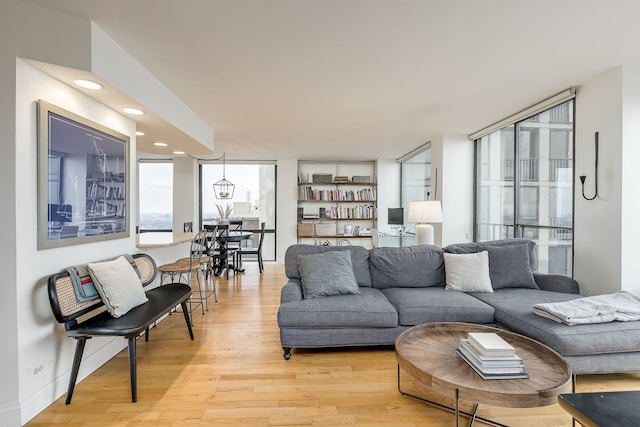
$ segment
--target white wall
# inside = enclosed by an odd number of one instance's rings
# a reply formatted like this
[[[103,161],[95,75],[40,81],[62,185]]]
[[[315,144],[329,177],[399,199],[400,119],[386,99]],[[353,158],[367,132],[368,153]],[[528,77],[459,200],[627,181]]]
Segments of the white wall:
[[[472,241],[473,235],[473,184],[474,180],[473,171],[473,142],[469,140],[468,135],[439,135],[430,139],[431,143],[432,173],[431,182],[436,185],[435,181],[437,172],[437,187],[435,191],[435,199],[442,201],[443,224],[435,224],[435,242],[443,247],[449,244]]]
[[[48,76],[20,59],[16,63],[16,157],[16,207],[15,211],[17,236],[16,251],[16,262],[18,349],[19,398],[23,421],[28,420],[65,391],[72,360],[75,342],[65,336],[64,328],[54,322],[47,298],[45,278],[68,265],[103,259],[122,253],[136,253],[134,233],[128,238],[47,250],[37,251],[37,153],[36,100],[42,99],[131,137],[130,149],[135,153],[135,122]],[[81,379],[114,355],[126,345],[123,339],[96,339],[88,341],[80,374]],[[137,200],[135,162],[131,162],[128,170],[131,188],[130,200]],[[130,211],[131,218],[137,218],[138,213],[134,202]],[[45,367],[36,375],[32,374],[34,368]]]
[[[385,230],[390,231],[391,229],[388,223],[388,208],[395,208],[400,207],[400,201],[401,195],[400,188],[401,184],[400,179],[400,175],[401,165],[395,160],[377,159],[377,176],[376,180],[377,184],[378,199],[377,203],[378,209],[378,218],[377,225],[379,230]]]
[[[0,228],[2,235],[3,253],[0,259],[0,268],[2,272],[2,298],[0,298],[0,322],[3,326],[2,337],[2,346],[0,346],[0,374],[2,378],[2,387],[0,387],[0,419],[8,426],[20,426],[19,395],[19,377],[17,368],[19,359],[18,348],[16,266],[17,253],[13,250],[17,240],[15,195],[16,182],[15,107],[15,80],[16,76],[15,47],[17,35],[12,10],[14,6],[14,1],[0,2],[0,66],[0,100],[0,126],[3,136],[0,142],[3,154],[0,158],[0,191],[3,208],[0,212]]]
[[[197,160],[187,157],[173,157],[173,231],[182,233],[185,222],[193,222],[193,230],[196,231],[200,229],[199,222],[199,199],[198,170]]]
[[[622,165],[621,161],[622,143],[622,69],[618,68],[598,75],[579,88],[576,100],[575,169],[574,263],[574,277],[580,284],[582,294],[591,295],[614,292],[620,289],[621,277],[621,245]],[[593,196],[595,177],[594,163],[595,159],[594,136],[595,131],[599,131],[599,197],[592,201],[587,201],[582,196],[579,175],[587,175],[585,192],[588,197]]]
[[[622,150],[620,154],[622,159],[621,198],[621,247],[621,289],[640,294],[640,262],[638,262],[640,235],[640,193],[639,189],[640,177],[640,67],[624,67],[622,77],[623,88],[622,139],[623,143]]]
[[[298,163],[297,159],[277,159],[277,198],[276,202],[277,210],[276,230],[277,228],[276,255],[276,262],[282,264],[286,250],[291,245],[297,243],[297,195]]]

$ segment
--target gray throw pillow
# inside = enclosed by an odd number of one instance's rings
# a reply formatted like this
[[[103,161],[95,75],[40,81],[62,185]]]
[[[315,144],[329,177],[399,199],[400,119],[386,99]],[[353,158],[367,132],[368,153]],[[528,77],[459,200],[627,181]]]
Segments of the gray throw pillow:
[[[351,257],[348,251],[329,251],[324,253],[309,255],[298,255],[298,262],[304,298],[312,298],[326,296],[354,294],[360,294],[359,287],[354,275]]]
[[[489,256],[489,269],[491,282],[493,289],[510,288],[527,288],[538,289],[530,267],[529,256],[529,248],[527,242],[521,244],[502,246],[480,245],[482,249],[487,251]]]

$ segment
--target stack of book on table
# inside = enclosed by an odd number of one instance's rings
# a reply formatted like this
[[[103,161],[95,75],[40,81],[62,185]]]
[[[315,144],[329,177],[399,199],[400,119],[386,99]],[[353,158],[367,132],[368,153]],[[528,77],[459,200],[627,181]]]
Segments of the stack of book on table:
[[[513,379],[528,378],[522,359],[515,353],[515,349],[497,334],[493,333],[486,333],[470,332],[467,339],[462,339],[459,344],[457,353],[484,379]]]

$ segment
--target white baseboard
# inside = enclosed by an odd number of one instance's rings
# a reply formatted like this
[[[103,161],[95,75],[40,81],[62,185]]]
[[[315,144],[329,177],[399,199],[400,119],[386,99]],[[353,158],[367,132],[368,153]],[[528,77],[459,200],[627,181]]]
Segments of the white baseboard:
[[[9,427],[19,427],[23,424],[21,423],[20,410],[20,406],[16,404],[10,406],[0,407],[0,420],[2,420],[2,425]]]
[[[32,395],[21,401],[19,409],[21,416],[22,424],[20,422],[20,416],[18,416],[18,422],[14,426],[18,426],[25,424],[58,399],[58,398],[66,393],[71,373],[69,369],[58,374],[55,379]],[[120,337],[115,337],[108,341],[102,346],[90,354],[85,353],[79,371],[77,384],[79,383],[125,348],[127,347],[127,340]],[[6,420],[5,416],[0,412],[3,426]],[[15,424],[8,424],[7,425],[12,426]]]

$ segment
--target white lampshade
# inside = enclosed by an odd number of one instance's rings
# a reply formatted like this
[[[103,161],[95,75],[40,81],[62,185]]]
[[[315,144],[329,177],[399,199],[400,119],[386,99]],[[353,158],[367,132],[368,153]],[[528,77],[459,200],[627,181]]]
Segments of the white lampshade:
[[[415,202],[410,202],[409,208],[408,221],[418,223],[415,228],[416,236],[416,244],[421,245],[434,245],[434,231],[433,227],[430,223],[442,223],[442,213],[440,201],[417,201]]]
[[[410,202],[409,208],[408,219],[409,222],[424,223],[442,223],[442,210],[440,201],[433,200],[435,201],[420,201]]]

